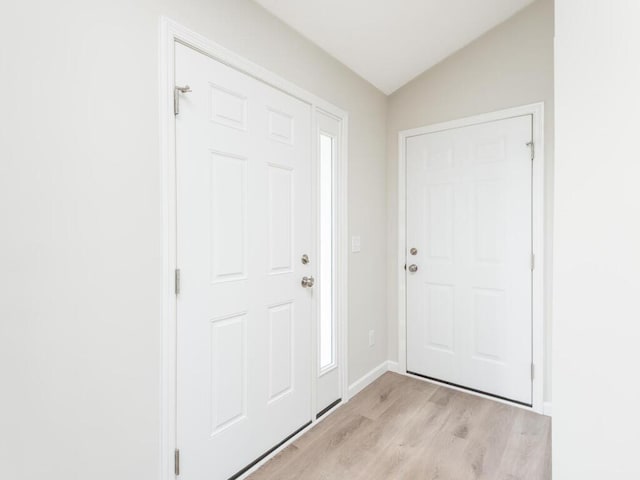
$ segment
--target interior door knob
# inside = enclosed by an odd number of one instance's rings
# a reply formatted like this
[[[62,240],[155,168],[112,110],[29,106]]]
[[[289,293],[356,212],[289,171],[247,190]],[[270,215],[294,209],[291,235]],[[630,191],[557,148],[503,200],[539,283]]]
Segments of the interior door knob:
[[[306,288],[310,288],[314,286],[315,280],[313,276],[307,277],[306,276],[302,278],[301,283],[302,287]]]
[[[418,271],[418,266],[415,264],[413,264],[408,267],[409,272],[414,273]]]

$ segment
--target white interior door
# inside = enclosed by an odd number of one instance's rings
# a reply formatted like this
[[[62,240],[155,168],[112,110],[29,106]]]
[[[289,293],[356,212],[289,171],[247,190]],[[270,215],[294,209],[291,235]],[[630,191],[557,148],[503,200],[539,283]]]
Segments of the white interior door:
[[[217,480],[230,478],[311,420],[311,288],[301,287],[301,277],[312,275],[314,264],[302,265],[302,254],[313,256],[311,188],[311,106],[180,44],[176,44],[175,84],[191,86],[192,92],[180,96],[180,111],[176,118],[177,196],[177,264],[180,270],[180,291],[177,302],[177,443],[181,456],[181,478]]]
[[[529,143],[532,139],[532,115],[527,115],[508,119],[410,137],[406,140],[407,183],[407,371],[530,405],[532,401],[532,270],[532,164]]]

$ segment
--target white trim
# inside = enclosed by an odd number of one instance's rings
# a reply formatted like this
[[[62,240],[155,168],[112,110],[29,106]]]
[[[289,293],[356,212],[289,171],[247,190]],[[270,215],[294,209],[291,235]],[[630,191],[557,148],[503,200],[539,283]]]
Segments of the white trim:
[[[552,402],[544,402],[544,405],[543,414],[550,417],[552,416]]]
[[[352,398],[377,379],[389,370],[387,361],[385,361],[351,384],[348,388],[349,398]]]
[[[341,383],[343,403],[349,399],[347,375],[348,369],[347,335],[348,295],[348,219],[347,215],[348,181],[348,113],[341,109],[254,63],[247,60],[216,43],[163,16],[160,22],[159,43],[159,106],[160,151],[162,174],[162,236],[163,244],[162,267],[162,330],[160,396],[161,401],[160,478],[166,480],[175,479],[173,462],[176,443],[176,300],[174,292],[174,272],[176,267],[176,237],[175,146],[175,117],[173,111],[174,65],[174,46],[176,41],[293,96],[310,105],[312,113],[312,125],[315,131],[317,110],[321,110],[339,119],[341,124],[340,139],[341,143],[339,177],[336,187],[338,191],[337,228],[338,241],[336,254],[338,263],[336,305],[340,351],[339,358],[342,375]],[[312,408],[310,419],[315,425],[315,401],[316,363],[312,360]],[[318,343],[314,335],[312,349]],[[262,464],[278,452],[273,452]],[[317,154],[312,147],[312,156]]]
[[[398,235],[397,268],[398,290],[398,363],[400,372],[406,372],[406,280],[404,267],[406,259],[406,173],[405,143],[408,137],[457,128],[529,114],[533,116],[533,139],[535,146],[535,158],[532,175],[533,187],[532,192],[533,196],[532,209],[533,245],[536,267],[533,273],[532,323],[533,361],[536,367],[532,387],[532,410],[542,414],[544,401],[543,396],[545,367],[544,362],[544,277],[545,270],[544,249],[544,203],[545,195],[544,168],[545,164],[544,151],[544,102],[527,105],[398,132]]]
[[[161,401],[160,412],[160,441],[160,479],[167,480],[175,478],[174,471],[174,458],[172,454],[176,447],[176,321],[175,275],[170,275],[176,264],[175,236],[171,234],[176,231],[175,196],[175,132],[174,123],[170,121],[173,114],[173,103],[171,99],[171,92],[173,85],[172,73],[174,69],[173,36],[169,32],[169,24],[162,18],[159,33],[159,109],[162,198],[162,309],[161,327],[162,331],[160,394]]]
[[[335,313],[337,317],[339,358],[341,377],[340,381],[342,398],[344,404],[350,399],[348,391],[348,332],[349,306],[348,302],[349,270],[348,185],[348,148],[349,134],[348,127],[348,114],[341,111],[340,149],[338,157],[338,164],[336,170],[335,186],[336,190],[336,229],[335,236],[336,240],[335,263],[336,267],[335,276]],[[317,108],[328,113],[332,113],[322,107]]]
[[[405,373],[400,370],[399,362],[389,360],[388,362],[387,360],[387,365],[388,371],[396,373]]]

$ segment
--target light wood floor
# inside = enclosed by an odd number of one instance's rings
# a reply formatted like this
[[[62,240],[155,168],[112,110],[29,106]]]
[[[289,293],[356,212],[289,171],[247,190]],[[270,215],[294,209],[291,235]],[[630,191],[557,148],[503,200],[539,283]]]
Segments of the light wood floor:
[[[250,480],[322,479],[375,480],[459,480],[476,479],[499,480],[546,480],[551,478],[551,419],[521,409],[393,373],[387,373],[292,444],[250,476]]]

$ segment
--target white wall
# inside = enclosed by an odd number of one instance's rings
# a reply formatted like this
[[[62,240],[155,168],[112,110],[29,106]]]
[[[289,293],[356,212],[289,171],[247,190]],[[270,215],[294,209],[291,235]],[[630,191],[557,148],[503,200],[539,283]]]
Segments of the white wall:
[[[553,0],[537,0],[536,2],[466,47],[418,77],[389,97],[387,135],[387,201],[388,211],[387,218],[388,246],[387,262],[388,282],[389,358],[397,361],[398,345],[397,223],[398,131],[541,101],[545,102],[545,156],[546,164],[545,193],[546,197],[545,210],[546,221],[545,304],[546,330],[550,333],[551,315],[552,218],[554,129],[553,122]],[[547,334],[546,354],[545,401],[551,399],[550,367],[551,335]]]
[[[362,237],[362,252],[351,256],[350,297],[350,377],[353,381],[386,359],[386,265],[378,260],[385,256],[385,129],[386,97],[249,0],[64,0],[60,2],[37,0],[30,2],[3,2],[0,14],[0,89],[3,93],[0,139],[0,456],[1,478],[64,480],[142,480],[158,478],[161,274],[161,205],[158,112],[158,18],[164,14],[281,75],[350,112],[350,231]],[[368,348],[368,330],[376,329],[378,344]]]
[[[640,102],[640,3],[635,0],[556,0],[556,109],[557,127],[555,219],[553,391],[554,395],[553,452],[553,480],[627,480],[640,478],[640,463],[638,459],[640,421],[638,367],[638,351],[640,343],[640,163],[638,142]]]

